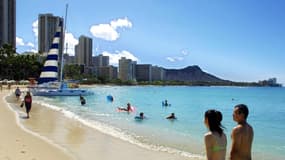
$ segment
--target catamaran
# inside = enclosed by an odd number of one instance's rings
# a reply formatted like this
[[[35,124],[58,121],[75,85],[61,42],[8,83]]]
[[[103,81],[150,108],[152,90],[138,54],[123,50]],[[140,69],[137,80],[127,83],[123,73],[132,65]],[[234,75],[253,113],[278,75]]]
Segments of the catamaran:
[[[62,22],[60,22],[56,30],[56,33],[53,39],[53,41],[50,49],[49,50],[46,61],[45,61],[43,69],[38,80],[38,84],[29,88],[30,92],[35,96],[82,96],[91,95],[95,93],[85,89],[76,88],[69,88],[66,82],[63,81],[63,75],[62,77],[63,67],[63,58],[62,56],[61,65],[60,80],[58,80],[58,67],[59,47],[60,39],[62,32]]]

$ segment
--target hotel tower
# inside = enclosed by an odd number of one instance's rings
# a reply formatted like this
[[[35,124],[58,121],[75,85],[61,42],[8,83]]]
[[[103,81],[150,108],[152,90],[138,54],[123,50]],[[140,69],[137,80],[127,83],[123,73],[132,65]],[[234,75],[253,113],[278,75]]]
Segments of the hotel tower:
[[[0,47],[4,44],[11,44],[15,49],[16,41],[16,0],[0,0]]]
[[[53,16],[53,14],[39,14],[38,21],[38,47],[39,53],[43,54],[44,53],[48,53],[49,49],[51,46],[53,38],[56,32],[56,29],[60,22],[60,21],[63,22],[63,18],[57,16]],[[61,36],[59,45],[59,49],[60,57],[63,49],[63,44],[62,46],[63,40],[63,36]],[[63,33],[63,30],[60,32]]]

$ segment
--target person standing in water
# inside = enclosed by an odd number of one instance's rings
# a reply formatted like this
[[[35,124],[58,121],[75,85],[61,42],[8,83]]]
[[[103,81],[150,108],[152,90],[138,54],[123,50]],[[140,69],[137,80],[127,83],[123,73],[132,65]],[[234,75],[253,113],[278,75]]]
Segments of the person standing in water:
[[[251,153],[252,144],[254,136],[253,128],[247,122],[247,117],[249,112],[247,106],[243,104],[239,104],[234,107],[233,118],[234,121],[237,122],[237,126],[233,128],[231,136],[232,142],[232,144],[230,154],[230,160],[252,160]]]
[[[169,106],[168,101],[166,100],[162,102],[162,106]]]
[[[204,115],[204,121],[205,125],[209,130],[209,132],[204,135],[204,139],[206,151],[206,154],[207,160],[225,160],[226,154],[226,150],[227,140],[226,136],[223,131],[223,127],[221,124],[222,118],[222,114],[220,111],[214,110],[207,110]]]
[[[83,96],[80,95],[80,99],[81,105],[85,105],[86,103],[86,101]]]

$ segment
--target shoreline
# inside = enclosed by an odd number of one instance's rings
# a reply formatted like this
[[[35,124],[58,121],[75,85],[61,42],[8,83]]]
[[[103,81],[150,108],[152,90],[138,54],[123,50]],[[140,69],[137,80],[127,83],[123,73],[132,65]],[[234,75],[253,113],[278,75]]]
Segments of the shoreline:
[[[180,155],[168,153],[166,152],[149,150],[114,137],[101,132],[82,123],[74,119],[64,116],[63,113],[38,104],[33,104],[31,112],[31,118],[28,120],[20,119],[22,125],[29,130],[44,137],[52,142],[54,142],[64,148],[78,159],[90,159],[90,157],[97,157],[100,159],[123,159],[130,160],[134,158],[138,160],[149,159],[186,160],[197,159],[198,157],[193,156],[193,158],[188,157],[184,157]],[[13,110],[19,110],[15,112],[22,112],[18,106],[13,106]],[[10,98],[14,98],[11,95]]]
[[[51,159],[60,160],[65,160],[74,159],[74,157],[62,148],[50,142],[46,139],[24,128],[19,122],[21,117],[15,113],[6,101],[5,98],[14,91],[12,87],[10,90],[3,89],[0,93],[0,105],[1,103],[0,112],[0,121],[1,119],[0,125],[1,131],[0,142],[1,140],[0,149],[0,159],[30,159],[37,160],[35,159],[47,160]]]
[[[69,111],[59,107],[51,105],[44,98],[44,101],[34,101],[31,113],[31,118],[27,120],[22,118],[26,115],[23,109],[19,108],[19,102],[15,104],[11,103],[9,109],[14,112],[14,116],[18,116],[18,121],[20,128],[24,128],[24,130],[33,136],[39,137],[44,141],[41,143],[49,143],[55,148],[60,150],[62,149],[67,154],[82,160],[89,159],[93,157],[101,159],[132,159],[163,159],[175,160],[182,159],[188,160],[195,159],[205,159],[205,157],[201,156],[194,157],[195,155],[191,157],[185,157],[182,152],[176,153],[166,151],[162,148],[158,150],[147,149],[143,147],[124,140],[124,137],[116,136],[109,134],[110,131],[105,132],[96,126],[101,124],[91,125],[87,123],[76,114],[68,113]],[[261,152],[253,152],[253,158],[262,159],[272,158],[273,159],[280,159],[282,157],[274,154],[268,154]],[[14,89],[6,90],[6,95],[12,95],[5,98],[11,98],[5,101],[12,102],[16,100],[13,93]],[[2,100],[4,100],[2,93],[0,91]],[[0,147],[0,156],[1,152],[1,144]],[[24,91],[24,88],[20,89]]]

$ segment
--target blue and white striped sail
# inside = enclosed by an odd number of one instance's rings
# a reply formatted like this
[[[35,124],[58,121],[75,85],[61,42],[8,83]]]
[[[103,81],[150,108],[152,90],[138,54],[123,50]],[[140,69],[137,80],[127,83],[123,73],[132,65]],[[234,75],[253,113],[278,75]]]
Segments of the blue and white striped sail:
[[[58,79],[58,66],[59,48],[60,44],[59,46],[61,36],[62,26],[62,22],[60,22],[56,30],[55,36],[54,36],[52,44],[50,49],[49,50],[47,58],[44,64],[43,70],[42,71],[38,80],[38,84],[40,84],[48,82],[57,81]]]

